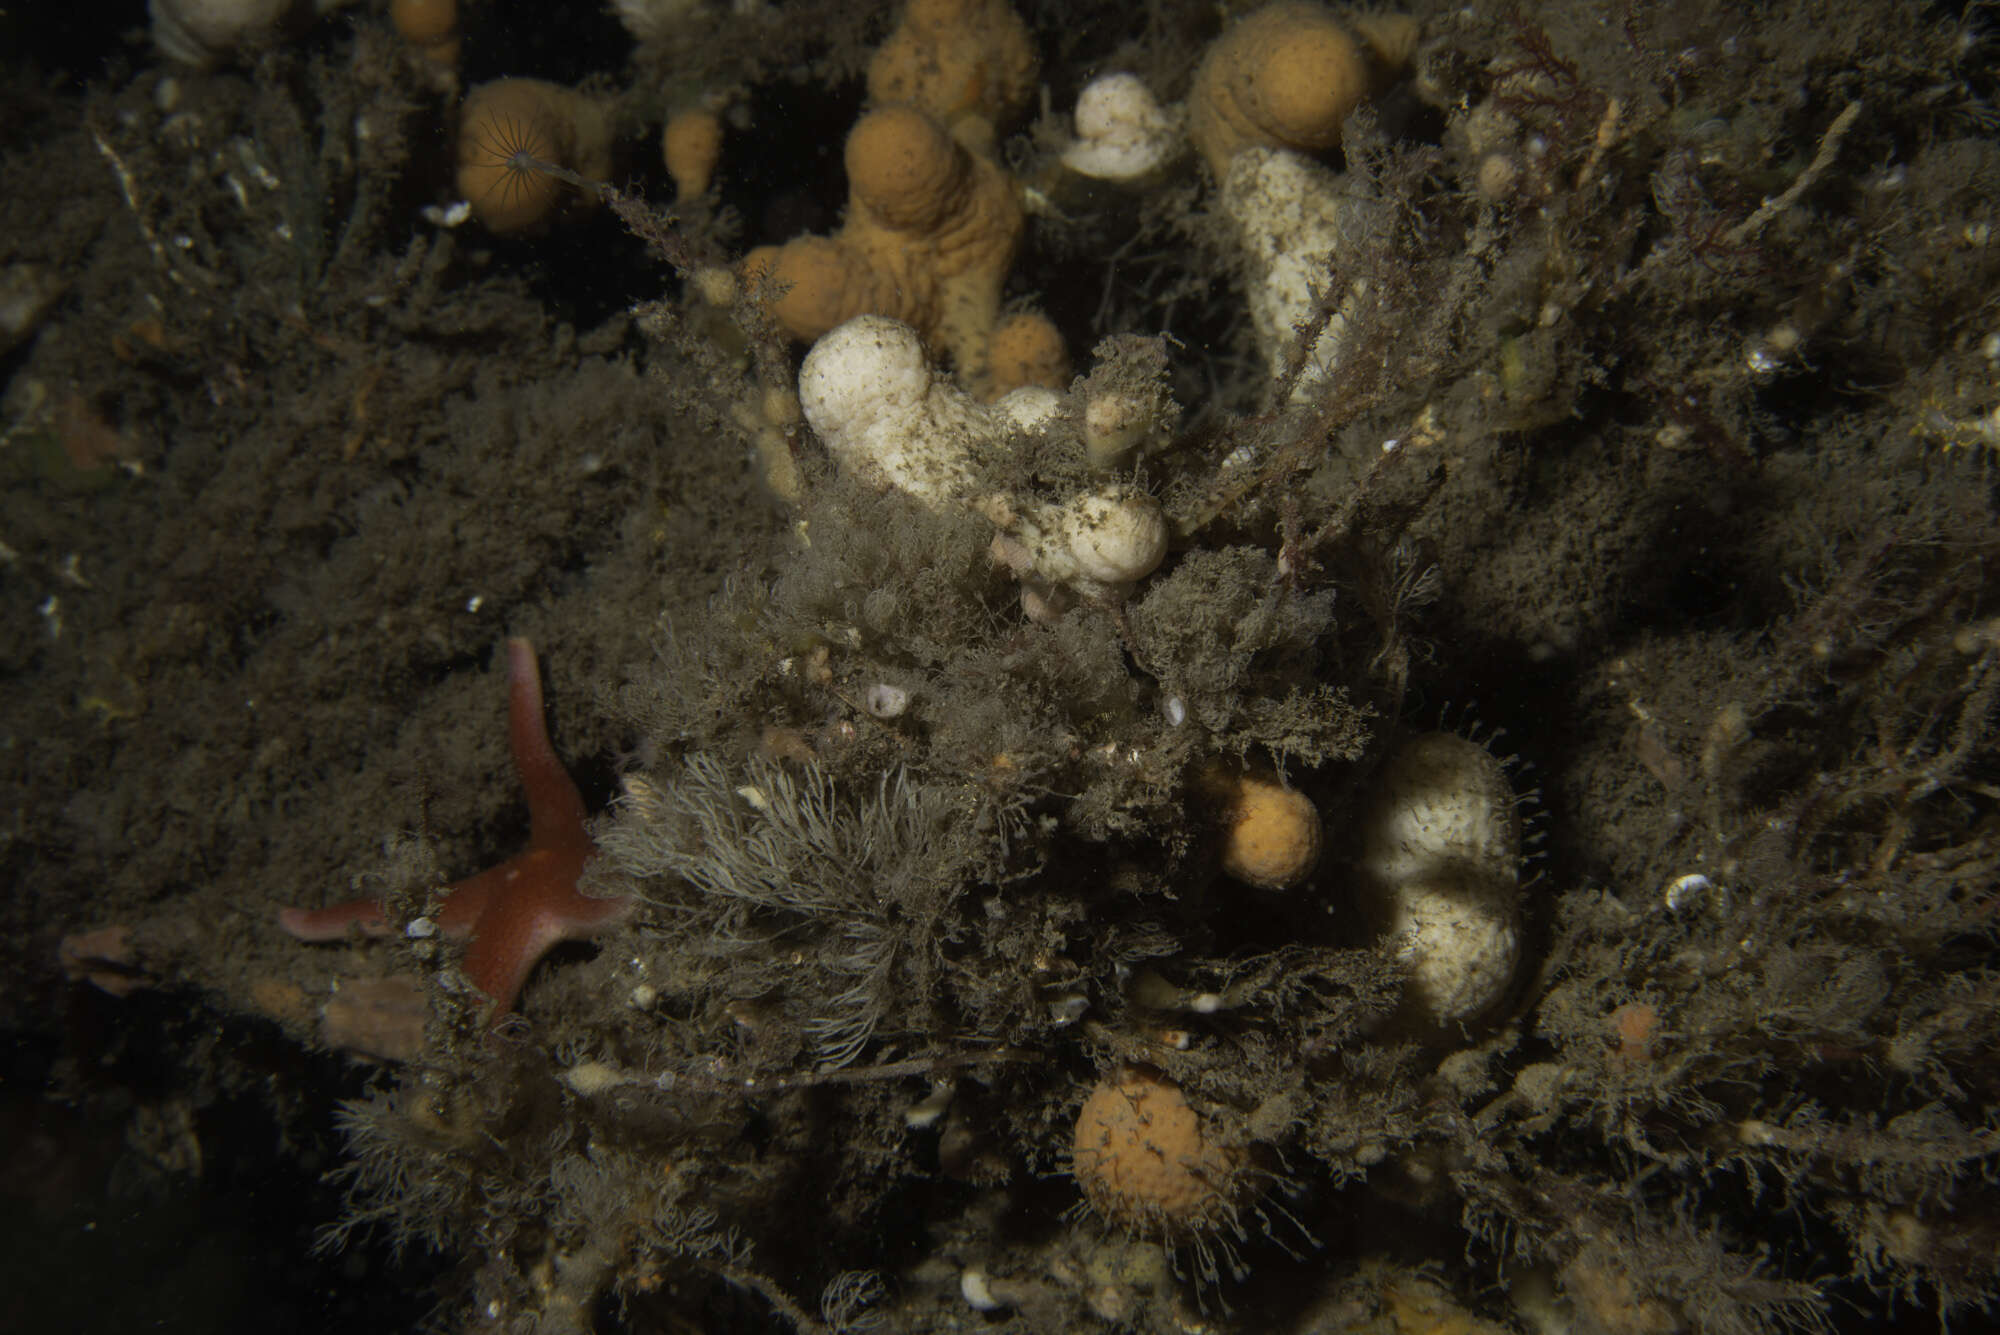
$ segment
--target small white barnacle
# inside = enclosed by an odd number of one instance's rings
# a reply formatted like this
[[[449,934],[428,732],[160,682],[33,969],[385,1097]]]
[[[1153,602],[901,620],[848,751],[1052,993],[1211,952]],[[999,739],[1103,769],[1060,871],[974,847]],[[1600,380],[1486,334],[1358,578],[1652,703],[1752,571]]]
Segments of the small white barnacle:
[[[1666,908],[1673,912],[1698,909],[1705,904],[1714,887],[1710,878],[1700,873],[1689,873],[1676,878],[1666,886],[1663,898]]]

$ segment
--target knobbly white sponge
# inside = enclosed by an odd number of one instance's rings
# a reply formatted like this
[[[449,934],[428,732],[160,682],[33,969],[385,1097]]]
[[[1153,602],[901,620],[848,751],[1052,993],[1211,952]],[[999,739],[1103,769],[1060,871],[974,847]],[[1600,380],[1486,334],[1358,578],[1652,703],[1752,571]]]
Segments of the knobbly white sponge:
[[[1387,223],[1382,203],[1345,189],[1341,177],[1294,151],[1259,147],[1241,150],[1230,159],[1220,203],[1250,264],[1249,307],[1258,344],[1273,378],[1282,374],[1295,354],[1296,327],[1313,316],[1324,293],[1331,292],[1337,308],[1309,349],[1293,397],[1327,375],[1343,358],[1350,314],[1355,301],[1355,260],[1367,251],[1372,233]]]
[[[862,314],[821,336],[802,362],[798,395],[806,419],[842,470],[903,491],[934,506],[967,497],[975,481],[973,461],[977,449],[1002,442],[1017,431],[1042,429],[1053,417],[1060,399],[1045,390],[1018,389],[992,405],[980,405],[928,361],[920,336],[906,323],[880,316]]]
[[[1132,486],[1108,483],[1055,506],[979,491],[977,455],[1021,434],[1049,429],[1060,415],[1062,397],[1039,387],[1017,389],[988,406],[975,401],[929,362],[915,329],[886,317],[863,315],[843,323],[817,341],[802,365],[798,393],[804,416],[843,472],[902,491],[934,507],[973,504],[1003,531],[998,554],[1023,577],[1097,593],[1134,582],[1158,567],[1168,548],[1168,526],[1155,500]]]

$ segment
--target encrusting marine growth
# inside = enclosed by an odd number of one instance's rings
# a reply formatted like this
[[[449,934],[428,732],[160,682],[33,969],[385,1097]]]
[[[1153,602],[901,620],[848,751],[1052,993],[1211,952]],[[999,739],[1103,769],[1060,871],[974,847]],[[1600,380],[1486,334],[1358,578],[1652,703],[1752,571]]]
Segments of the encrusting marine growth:
[[[290,1145],[316,1145],[336,1087],[349,1151],[339,1232],[437,1257],[412,1290],[466,1330],[1145,1331],[1632,1329],[1759,1335],[1824,1311],[1960,1313],[2000,1294],[1994,897],[2000,535],[1988,467],[2000,417],[1993,73],[1971,18],[1803,0],[1764,6],[1421,5],[1413,19],[1299,2],[1019,7],[992,0],[614,0],[615,18],[438,0],[375,0],[314,24],[333,0],[152,0],[157,60],[115,51],[102,84],[23,102],[91,185],[60,211],[24,187],[48,162],[0,152],[20,254],[0,257],[5,544],[17,824],[0,867],[46,934],[91,1023],[50,1036],[55,1086],[197,1151],[262,1087]],[[505,828],[511,789],[424,783],[502,670],[532,838],[501,865],[446,886],[421,827]],[[572,758],[622,795],[594,821],[548,743],[533,652],[492,625],[557,625],[580,670]],[[1522,733],[1560,826],[1530,896],[1512,762],[1431,726],[1449,700]],[[116,1066],[161,1021],[200,1037],[166,1061]],[[377,898],[280,909],[300,879]],[[57,1020],[30,966],[7,1012]],[[208,1042],[209,1020],[307,1044]],[[456,92],[464,69],[553,73]],[[588,964],[550,959],[551,943],[602,933]],[[661,155],[620,175],[614,143]]]

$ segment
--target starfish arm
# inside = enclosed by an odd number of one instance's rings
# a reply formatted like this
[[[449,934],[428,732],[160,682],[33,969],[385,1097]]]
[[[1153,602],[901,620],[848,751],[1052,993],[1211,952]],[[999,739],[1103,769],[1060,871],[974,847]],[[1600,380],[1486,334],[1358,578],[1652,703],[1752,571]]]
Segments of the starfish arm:
[[[381,899],[366,899],[347,902],[319,909],[285,908],[276,915],[280,928],[300,941],[325,942],[346,939],[351,929],[377,939],[393,935]],[[508,880],[509,864],[503,864],[453,884],[447,891],[435,917],[440,931],[448,937],[461,938],[469,935],[491,901]]]
[[[529,801],[531,846],[540,847],[563,845],[587,848],[591,845],[585,824],[586,810],[580,791],[554,752],[546,731],[542,685],[532,642],[516,636],[507,641],[510,692],[509,729],[515,768]]]
[[[542,955],[560,939],[548,919],[523,900],[501,900],[475,933],[461,964],[468,979],[490,1002],[490,1013],[496,1020],[513,1009],[527,977]]]
[[[358,900],[314,910],[287,907],[278,913],[278,922],[281,928],[296,939],[309,942],[341,941],[353,928],[368,936],[381,937],[390,934],[380,900]]]
[[[515,882],[506,893],[496,895],[489,910],[480,918],[461,965],[469,980],[491,1000],[495,1017],[512,1009],[531,970],[550,949],[560,941],[585,938],[629,915],[631,900],[595,898],[581,895],[574,886],[590,853],[531,849],[505,865]]]
[[[585,895],[575,888],[575,877],[565,884],[566,893],[561,908],[561,915],[567,927],[565,940],[591,936],[608,927],[625,921],[633,912],[634,900],[630,897],[599,897]]]
[[[520,858],[516,857],[456,882],[448,888],[436,914],[437,927],[447,938],[460,939],[470,935],[491,904],[505,896],[506,888],[513,878],[513,867]]]

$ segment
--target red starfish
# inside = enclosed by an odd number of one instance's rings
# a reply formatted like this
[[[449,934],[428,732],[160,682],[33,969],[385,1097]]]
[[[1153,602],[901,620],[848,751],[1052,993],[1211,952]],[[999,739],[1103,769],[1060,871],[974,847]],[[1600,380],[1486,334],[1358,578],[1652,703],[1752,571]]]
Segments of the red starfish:
[[[532,643],[522,637],[507,641],[510,695],[509,732],[515,767],[527,796],[531,825],[529,847],[500,864],[451,885],[436,915],[437,926],[447,937],[471,937],[461,965],[468,979],[489,998],[495,1018],[510,1012],[532,967],[558,942],[587,937],[624,918],[632,908],[630,899],[587,897],[577,889],[578,876],[597,851],[586,829],[584,799],[554,753],[546,732],[541,682]],[[277,915],[280,927],[304,942],[339,940],[355,929],[372,937],[391,933],[381,900],[359,900],[316,910],[289,908]]]

